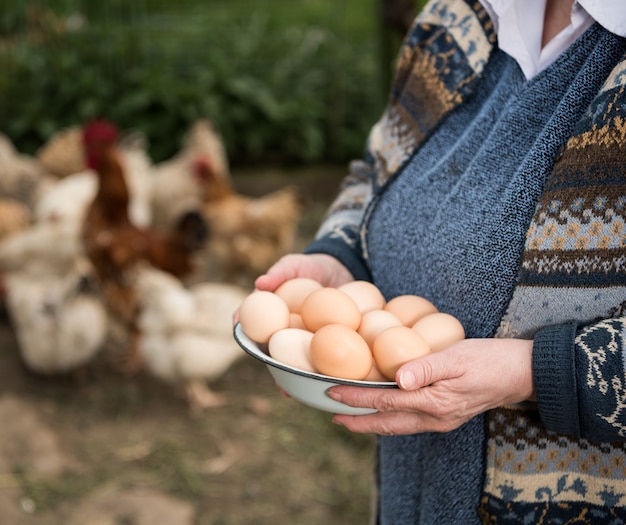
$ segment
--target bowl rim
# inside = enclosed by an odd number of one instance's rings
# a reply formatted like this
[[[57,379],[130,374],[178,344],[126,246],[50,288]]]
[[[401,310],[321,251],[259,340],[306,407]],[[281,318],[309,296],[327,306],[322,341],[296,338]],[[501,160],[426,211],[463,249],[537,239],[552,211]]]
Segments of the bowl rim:
[[[293,367],[276,360],[261,350],[258,345],[247,336],[241,326],[240,322],[236,322],[233,331],[234,338],[239,345],[246,353],[269,366],[307,378],[343,385],[387,389],[398,388],[397,383],[390,381],[386,382],[345,379],[321,374],[300,369]]]

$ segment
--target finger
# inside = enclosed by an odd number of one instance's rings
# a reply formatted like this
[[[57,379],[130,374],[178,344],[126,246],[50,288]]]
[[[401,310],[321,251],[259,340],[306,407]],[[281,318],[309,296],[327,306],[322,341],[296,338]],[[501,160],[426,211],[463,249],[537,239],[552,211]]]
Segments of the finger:
[[[255,281],[255,288],[267,291],[274,291],[282,284],[288,280],[297,276],[297,269],[292,266],[277,264],[272,267],[264,274],[258,277]]]
[[[380,412],[373,414],[354,416],[337,414],[332,417],[333,423],[343,426],[352,432],[366,434],[389,435],[404,435],[427,432],[448,432],[457,428],[464,422],[460,419],[440,420],[426,414],[399,412]]]
[[[267,273],[260,276],[255,280],[254,285],[256,289],[264,291],[270,291],[272,292],[278,288],[282,283],[286,281],[289,277],[283,273]]]
[[[399,368],[396,374],[396,381],[401,389],[405,391],[414,391],[442,380],[448,380],[459,376],[462,372],[458,367],[456,361],[448,354],[444,351],[432,353],[406,363]]]
[[[422,411],[427,412],[432,405],[429,401],[428,396],[424,396],[421,391],[414,391],[406,392],[396,389],[385,389],[369,388],[346,386],[337,386],[329,389],[328,394],[330,398],[353,407],[362,408],[373,408],[381,412],[403,412]]]

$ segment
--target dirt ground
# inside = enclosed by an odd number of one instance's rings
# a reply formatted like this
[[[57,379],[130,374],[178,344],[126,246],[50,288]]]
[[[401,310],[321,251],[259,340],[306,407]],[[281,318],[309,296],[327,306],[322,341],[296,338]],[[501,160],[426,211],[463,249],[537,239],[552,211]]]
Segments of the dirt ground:
[[[119,375],[97,360],[83,379],[62,377],[46,378],[35,376],[23,367],[15,339],[6,316],[0,316],[0,525],[111,525],[364,524],[368,522],[374,446],[373,437],[353,435],[331,423],[329,414],[305,407],[280,395],[263,365],[245,356],[211,387],[227,396],[228,405],[193,415],[179,392],[144,373],[128,378]],[[322,173],[305,172],[297,179],[306,190],[306,213],[301,225],[301,242],[306,242],[337,183],[339,174],[328,169]],[[242,174],[241,179],[251,194],[263,192],[268,184],[280,185],[280,175],[261,178]]]

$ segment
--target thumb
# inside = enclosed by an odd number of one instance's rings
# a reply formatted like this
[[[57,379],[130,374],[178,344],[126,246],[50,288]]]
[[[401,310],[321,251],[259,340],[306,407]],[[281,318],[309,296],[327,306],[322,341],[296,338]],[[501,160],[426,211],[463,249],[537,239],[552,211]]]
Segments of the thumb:
[[[434,352],[424,356],[413,360],[406,363],[399,368],[396,374],[396,381],[400,389],[409,391],[418,389],[427,386],[445,378],[449,378],[448,361],[442,352]]]
[[[254,284],[256,289],[260,290],[269,291],[273,292],[274,291],[289,278],[287,275],[280,273],[273,273],[269,272],[260,276],[256,279]]]

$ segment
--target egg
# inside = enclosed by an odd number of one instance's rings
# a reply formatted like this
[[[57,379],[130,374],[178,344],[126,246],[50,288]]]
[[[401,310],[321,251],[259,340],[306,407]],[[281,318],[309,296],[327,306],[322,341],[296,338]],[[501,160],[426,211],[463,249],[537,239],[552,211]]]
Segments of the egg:
[[[303,277],[301,278],[294,278],[286,281],[277,288],[274,292],[279,297],[284,300],[288,307],[290,312],[299,314],[301,311],[302,304],[306,298],[311,292],[322,288],[322,284],[312,279]]]
[[[290,312],[289,318],[290,316],[289,327],[292,328],[298,328],[303,329],[305,328],[300,314]]]
[[[302,304],[301,314],[303,323],[306,329],[310,331],[315,332],[324,326],[330,324],[339,324],[344,325],[356,332],[361,320],[361,314],[358,307],[352,298],[337,288],[327,287],[311,292]]]
[[[364,379],[366,381],[383,382],[387,382],[390,380],[384,376],[377,366],[374,359],[370,371]]]
[[[313,335],[310,346],[310,358],[313,365],[320,373],[329,376],[347,379],[358,380],[364,379],[371,370],[373,361],[372,354],[367,344],[357,332],[347,326],[339,324],[328,324],[316,331]]]
[[[384,297],[378,288],[373,283],[362,280],[356,280],[337,287],[339,290],[345,293],[353,299],[359,308],[360,312],[363,313],[372,310],[377,310],[382,309],[386,302]]]
[[[393,313],[388,311],[377,309],[363,313],[360,325],[356,331],[361,335],[371,348],[375,337],[385,329],[394,326],[402,326],[402,323],[398,317]]]
[[[268,291],[261,291],[257,290],[245,297],[239,308],[239,321],[244,332],[249,338],[258,343],[267,343],[272,335],[279,330],[289,327],[289,310],[285,302],[279,297],[273,293]]]
[[[411,295],[407,294],[394,297],[385,304],[384,310],[394,313],[401,321],[403,325],[410,327],[422,317],[429,314],[438,312],[437,307],[425,298],[415,295]]]
[[[384,376],[390,380],[394,381],[397,370],[404,364],[409,361],[425,356],[431,352],[429,345],[423,337],[410,327],[404,326],[397,326],[388,328],[380,333],[374,340],[372,348],[372,353],[377,366]]]
[[[447,313],[440,312],[427,315],[417,321],[411,328],[421,335],[428,343],[433,351],[439,351],[465,338],[465,332],[463,326],[457,318]]]
[[[302,329],[294,328],[285,328],[274,333],[270,338],[268,344],[268,352],[271,357],[280,362],[299,369],[311,372],[317,372],[311,361],[310,356],[310,343],[314,333]]]

